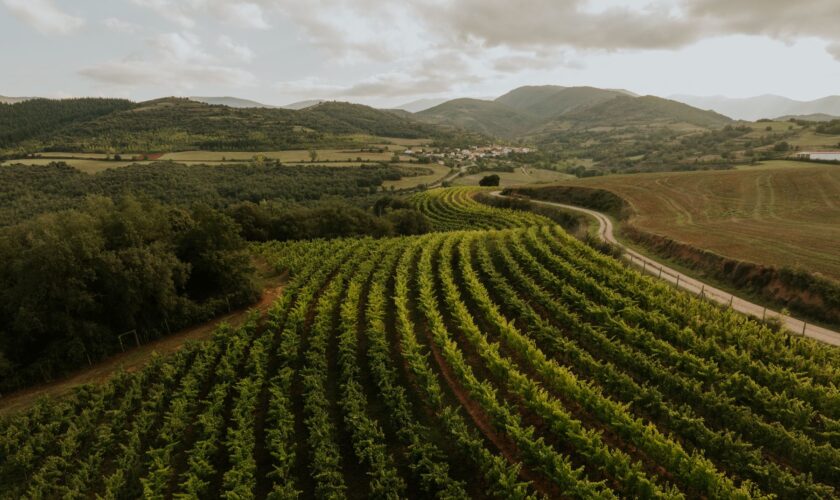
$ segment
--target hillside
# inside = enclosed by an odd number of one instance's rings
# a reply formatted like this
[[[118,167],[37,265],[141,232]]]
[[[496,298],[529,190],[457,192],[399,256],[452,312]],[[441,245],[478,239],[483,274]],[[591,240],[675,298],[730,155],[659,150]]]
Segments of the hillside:
[[[520,87],[496,99],[496,101],[517,110],[537,117],[546,120],[559,117],[575,110],[592,106],[612,99],[618,96],[625,96],[626,92],[589,87],[571,87],[541,86],[539,87]]]
[[[78,124],[119,111],[131,109],[135,104],[127,100],[118,99],[81,98],[59,100],[33,99],[10,104],[0,104],[0,151],[22,141],[47,135],[51,132],[66,125]]]
[[[716,113],[697,109],[682,103],[651,96],[638,97],[626,91],[601,89],[590,87],[533,86],[516,88],[493,101],[473,99],[456,99],[417,113],[417,118],[427,122],[455,127],[493,136],[508,138],[533,136],[570,128],[627,127],[668,126],[678,124],[686,124],[696,127],[718,127],[730,123],[730,119]]]
[[[427,137],[440,134],[434,126],[361,105],[335,102],[324,103],[301,110],[258,108],[235,108],[209,105],[184,98],[164,98],[137,104],[126,101],[93,101],[88,105],[98,104],[93,111],[66,113],[67,119],[55,119],[54,110],[65,110],[72,102],[40,100],[0,107],[0,123],[7,124],[0,128],[0,137],[6,136],[5,148],[21,151],[106,151],[139,152],[175,151],[187,149],[244,150],[304,148],[323,144],[342,144],[349,133],[411,138]],[[46,117],[26,129],[16,124],[20,117],[30,115]]]
[[[422,192],[409,200],[431,219],[436,231],[415,237],[271,242],[251,249],[290,279],[266,315],[255,315],[241,327],[222,326],[205,342],[188,344],[175,355],[155,360],[143,369],[79,391],[64,400],[49,400],[0,422],[0,483],[9,498],[99,497],[355,498],[834,498],[840,482],[835,470],[840,457],[836,434],[825,430],[840,418],[836,402],[838,349],[780,332],[653,280],[592,249],[534,213],[488,207],[475,201],[473,190],[453,189]]]
[[[831,115],[823,113],[811,113],[813,114],[799,115],[787,115],[778,117],[774,120],[782,121],[795,120],[800,121],[823,122],[828,122],[840,119],[840,116],[836,115]]]
[[[621,95],[594,105],[576,109],[562,116],[562,120],[570,122],[573,126],[586,128],[608,126],[612,127],[664,125],[677,124],[688,124],[700,127],[716,127],[723,126],[733,121],[727,117],[714,112],[701,110],[679,102],[652,96],[633,97]]]
[[[470,131],[493,136],[510,138],[522,134],[539,123],[538,119],[497,102],[467,98],[461,98],[449,101],[415,114],[419,119],[431,123],[456,127]]]

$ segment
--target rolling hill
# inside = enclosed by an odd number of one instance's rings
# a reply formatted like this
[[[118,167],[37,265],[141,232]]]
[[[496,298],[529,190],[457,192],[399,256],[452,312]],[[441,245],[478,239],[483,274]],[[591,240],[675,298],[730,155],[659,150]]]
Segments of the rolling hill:
[[[473,99],[456,99],[415,114],[419,119],[431,123],[461,128],[471,131],[504,138],[521,137],[569,128],[584,129],[609,127],[652,126],[664,126],[676,124],[686,124],[698,127],[719,127],[731,122],[729,118],[714,112],[701,110],[682,103],[652,96],[638,97],[624,90],[609,90],[585,87],[534,86],[518,88],[492,101]]]
[[[633,97],[621,95],[592,106],[579,108],[561,116],[563,120],[570,122],[577,127],[620,126],[639,126],[681,124],[688,124],[700,127],[716,127],[725,125],[732,121],[727,117],[714,112],[701,110],[679,102],[652,96]]]
[[[591,87],[569,87],[547,86],[531,87],[527,86],[518,88],[496,99],[498,103],[504,104],[519,111],[544,119],[554,118],[572,111],[601,103],[612,99],[618,96],[627,96],[625,91],[608,90]]]
[[[349,134],[362,134],[408,138],[416,138],[440,135],[440,130],[434,126],[362,105],[337,102],[325,102],[299,111],[275,108],[238,108],[210,105],[183,98],[165,98],[136,104],[126,101],[117,101],[118,109],[110,109],[117,104],[102,100],[91,100],[90,106],[102,104],[84,112],[91,115],[68,114],[73,120],[41,121],[22,132],[15,128],[23,116],[36,115],[42,118],[52,116],[52,109],[67,109],[68,101],[40,100],[0,107],[0,131],[0,137],[7,137],[4,147],[18,153],[46,150],[61,151],[116,151],[141,153],[190,149],[237,150],[295,149],[347,143]],[[18,134],[10,136],[10,131]]]
[[[460,128],[487,135],[503,137],[514,137],[522,134],[539,124],[539,120],[533,116],[522,112],[498,102],[467,98],[461,98],[449,101],[416,114],[419,119],[426,122]]]

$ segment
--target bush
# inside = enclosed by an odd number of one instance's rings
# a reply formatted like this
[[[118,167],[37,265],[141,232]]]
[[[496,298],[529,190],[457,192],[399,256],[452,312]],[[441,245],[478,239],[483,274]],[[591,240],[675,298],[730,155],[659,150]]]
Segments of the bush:
[[[479,181],[479,185],[487,187],[492,186],[499,186],[500,180],[499,175],[495,174],[490,174],[492,175],[485,176]]]

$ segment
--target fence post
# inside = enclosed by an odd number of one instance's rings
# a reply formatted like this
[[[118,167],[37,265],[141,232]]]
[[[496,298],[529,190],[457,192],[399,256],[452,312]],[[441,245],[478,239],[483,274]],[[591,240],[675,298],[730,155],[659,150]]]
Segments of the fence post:
[[[704,296],[705,289],[705,285],[706,284],[702,283],[701,290],[699,296],[702,297]]]
[[[805,335],[807,323],[804,320],[803,323],[802,336],[804,337]]]
[[[763,322],[766,318],[766,305],[763,309],[762,320]]]
[[[676,280],[675,288],[679,288],[680,275],[678,274],[677,273]]]
[[[733,301],[734,299],[734,295],[732,295],[730,296],[729,307],[732,308]]]
[[[643,261],[643,273],[646,272],[646,265],[647,261]]]
[[[661,279],[662,276],[662,272],[663,270],[661,266],[659,268],[659,273],[658,277]]]

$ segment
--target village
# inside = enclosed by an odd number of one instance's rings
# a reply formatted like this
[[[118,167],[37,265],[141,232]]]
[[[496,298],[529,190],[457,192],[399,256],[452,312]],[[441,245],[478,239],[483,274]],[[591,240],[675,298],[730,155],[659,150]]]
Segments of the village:
[[[532,151],[532,148],[524,147],[517,147],[497,145],[492,145],[488,146],[473,146],[469,148],[458,149],[458,148],[430,151],[423,148],[406,149],[402,154],[418,158],[427,158],[442,165],[448,160],[457,161],[461,162],[489,158],[501,158],[516,153],[528,153]]]

